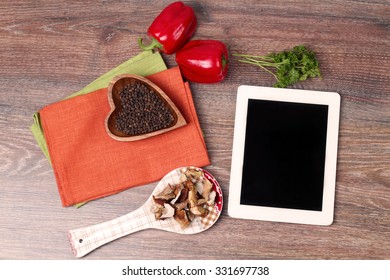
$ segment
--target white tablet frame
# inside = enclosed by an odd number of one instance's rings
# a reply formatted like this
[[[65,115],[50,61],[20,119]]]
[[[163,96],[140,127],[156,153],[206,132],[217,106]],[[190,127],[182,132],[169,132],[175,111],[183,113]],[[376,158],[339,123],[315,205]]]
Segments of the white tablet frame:
[[[235,218],[306,224],[319,225],[328,225],[333,224],[335,192],[338,138],[340,107],[340,95],[335,92],[310,91],[306,90],[273,88],[241,85],[237,91],[237,97],[235,122],[232,157],[229,192],[228,207],[228,215]],[[322,211],[318,211],[291,209],[246,205],[240,204],[240,198],[242,177],[247,115],[248,99],[256,99],[289,102],[328,105],[328,117],[326,147],[324,178],[323,198]]]

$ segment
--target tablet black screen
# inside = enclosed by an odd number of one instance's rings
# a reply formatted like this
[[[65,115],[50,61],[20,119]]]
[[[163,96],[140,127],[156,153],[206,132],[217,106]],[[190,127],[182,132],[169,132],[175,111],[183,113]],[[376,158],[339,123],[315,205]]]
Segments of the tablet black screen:
[[[326,145],[328,106],[322,105],[248,99],[248,108],[242,182],[240,203],[246,205],[266,206],[271,207],[322,211],[323,188]]]

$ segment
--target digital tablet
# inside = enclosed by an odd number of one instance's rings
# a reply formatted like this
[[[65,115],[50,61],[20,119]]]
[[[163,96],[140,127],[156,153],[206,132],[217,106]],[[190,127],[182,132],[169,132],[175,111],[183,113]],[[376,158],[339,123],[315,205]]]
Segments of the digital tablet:
[[[229,216],[238,218],[307,224],[320,225],[329,225],[333,222],[338,136],[340,104],[340,97],[338,93],[248,86],[239,86],[237,96],[230,183],[229,189],[228,210]]]

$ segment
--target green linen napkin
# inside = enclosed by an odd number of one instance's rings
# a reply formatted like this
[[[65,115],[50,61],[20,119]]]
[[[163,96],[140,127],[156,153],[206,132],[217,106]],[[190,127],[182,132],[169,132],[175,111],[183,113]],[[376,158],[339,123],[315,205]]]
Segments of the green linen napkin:
[[[122,74],[133,74],[141,76],[147,76],[166,70],[167,68],[159,52],[144,51],[109,71],[79,91],[65,98],[65,99],[89,93],[101,88],[107,87],[110,81],[116,76]],[[34,122],[30,128],[37,143],[50,163],[50,158],[46,142],[40,120],[39,112],[36,112],[33,116],[33,120]]]

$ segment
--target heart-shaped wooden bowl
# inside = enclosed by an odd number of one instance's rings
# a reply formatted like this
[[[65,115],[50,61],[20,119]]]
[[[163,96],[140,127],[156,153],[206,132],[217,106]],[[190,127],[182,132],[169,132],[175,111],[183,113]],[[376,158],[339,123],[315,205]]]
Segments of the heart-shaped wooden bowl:
[[[108,99],[111,110],[106,119],[105,124],[108,135],[114,139],[120,141],[135,141],[158,135],[186,125],[186,121],[178,109],[168,96],[164,92],[162,89],[146,78],[140,76],[128,74],[123,74],[113,78],[108,87]],[[133,83],[141,83],[151,90],[160,98],[171,113],[174,119],[174,120],[168,127],[158,130],[142,134],[133,135],[129,135],[117,129],[115,123],[118,115],[122,109],[122,102],[119,94],[127,85]]]

